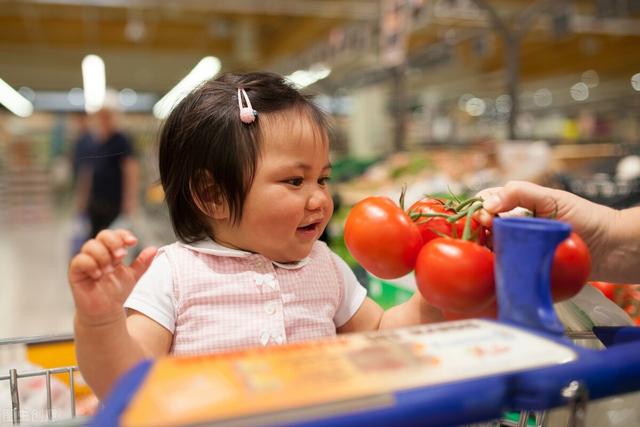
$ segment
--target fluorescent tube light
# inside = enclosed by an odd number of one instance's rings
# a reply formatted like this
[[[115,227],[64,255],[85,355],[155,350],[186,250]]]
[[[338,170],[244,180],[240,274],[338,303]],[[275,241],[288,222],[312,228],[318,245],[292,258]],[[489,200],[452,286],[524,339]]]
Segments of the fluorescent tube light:
[[[301,89],[310,85],[329,76],[332,70],[324,65],[316,64],[308,70],[298,70],[291,74],[285,77],[288,80],[298,89]]]
[[[99,56],[91,54],[82,59],[82,70],[84,90],[85,107],[86,113],[93,113],[97,111],[103,106],[106,90],[106,86],[105,67],[104,62]]]
[[[165,119],[176,104],[186,96],[191,91],[201,83],[215,76],[221,70],[221,63],[218,58],[211,56],[207,56],[200,61],[192,70],[189,74],[185,77],[156,103],[153,108],[153,113],[156,118],[161,119]]]
[[[10,86],[4,80],[0,79],[0,103],[4,105],[11,112],[21,117],[27,117],[31,115],[33,111],[33,104]]]

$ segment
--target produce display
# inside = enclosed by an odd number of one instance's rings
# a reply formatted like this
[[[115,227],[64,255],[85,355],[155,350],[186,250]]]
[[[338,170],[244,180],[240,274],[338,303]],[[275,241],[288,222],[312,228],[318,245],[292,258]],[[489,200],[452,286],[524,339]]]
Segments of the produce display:
[[[472,215],[483,206],[480,198],[462,199],[453,195],[449,199],[430,197],[424,197],[405,210],[402,195],[398,204],[386,197],[367,197],[353,206],[346,219],[344,229],[345,245],[353,257],[371,274],[384,279],[393,279],[414,271],[418,290],[429,303],[442,311],[443,317],[450,320],[477,317],[496,317],[497,313],[494,273],[494,255],[492,251],[490,230],[482,226]],[[591,269],[591,258],[586,244],[576,233],[572,234],[556,248],[551,274],[551,292],[554,302],[565,300],[577,294],[587,282]]]
[[[634,284],[617,284],[599,281],[594,281],[589,284],[596,288],[604,294],[603,295],[624,309],[627,313],[634,321],[636,325],[640,325],[640,285]]]

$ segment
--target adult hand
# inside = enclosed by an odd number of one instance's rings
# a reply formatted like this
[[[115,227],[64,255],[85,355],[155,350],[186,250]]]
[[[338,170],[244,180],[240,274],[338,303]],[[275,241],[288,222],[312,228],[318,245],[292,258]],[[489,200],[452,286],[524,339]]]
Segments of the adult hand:
[[[518,207],[525,208],[533,212],[534,216],[539,217],[553,218],[570,224],[575,232],[579,234],[589,247],[592,256],[594,267],[593,275],[597,277],[600,273],[599,268],[606,269],[602,262],[609,257],[614,240],[614,233],[612,227],[620,216],[621,212],[589,201],[571,193],[561,190],[549,188],[523,181],[510,181],[503,187],[488,188],[477,194],[484,199],[483,208],[477,216],[481,223],[490,226],[492,220],[495,215],[508,212]]]

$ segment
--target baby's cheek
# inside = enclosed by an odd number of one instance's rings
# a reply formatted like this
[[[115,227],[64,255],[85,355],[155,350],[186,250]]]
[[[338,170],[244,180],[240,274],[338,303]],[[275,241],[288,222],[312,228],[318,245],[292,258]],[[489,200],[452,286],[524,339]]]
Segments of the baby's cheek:
[[[262,218],[266,227],[268,225],[276,229],[291,227],[297,227],[303,216],[305,211],[303,206],[297,206],[275,200],[271,202],[271,207],[263,212]]]

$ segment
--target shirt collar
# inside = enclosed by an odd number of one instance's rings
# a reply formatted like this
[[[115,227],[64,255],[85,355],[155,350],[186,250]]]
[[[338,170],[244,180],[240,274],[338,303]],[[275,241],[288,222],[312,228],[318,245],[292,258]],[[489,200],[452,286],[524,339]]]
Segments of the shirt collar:
[[[184,243],[180,242],[179,244],[194,251],[201,253],[219,256],[230,257],[245,258],[251,256],[260,256],[264,258],[264,256],[245,251],[239,249],[235,249],[224,246],[210,239],[206,239],[190,243]],[[291,270],[298,269],[308,264],[310,260],[309,256],[303,259],[293,263],[282,263],[270,260],[275,265],[281,268]]]

